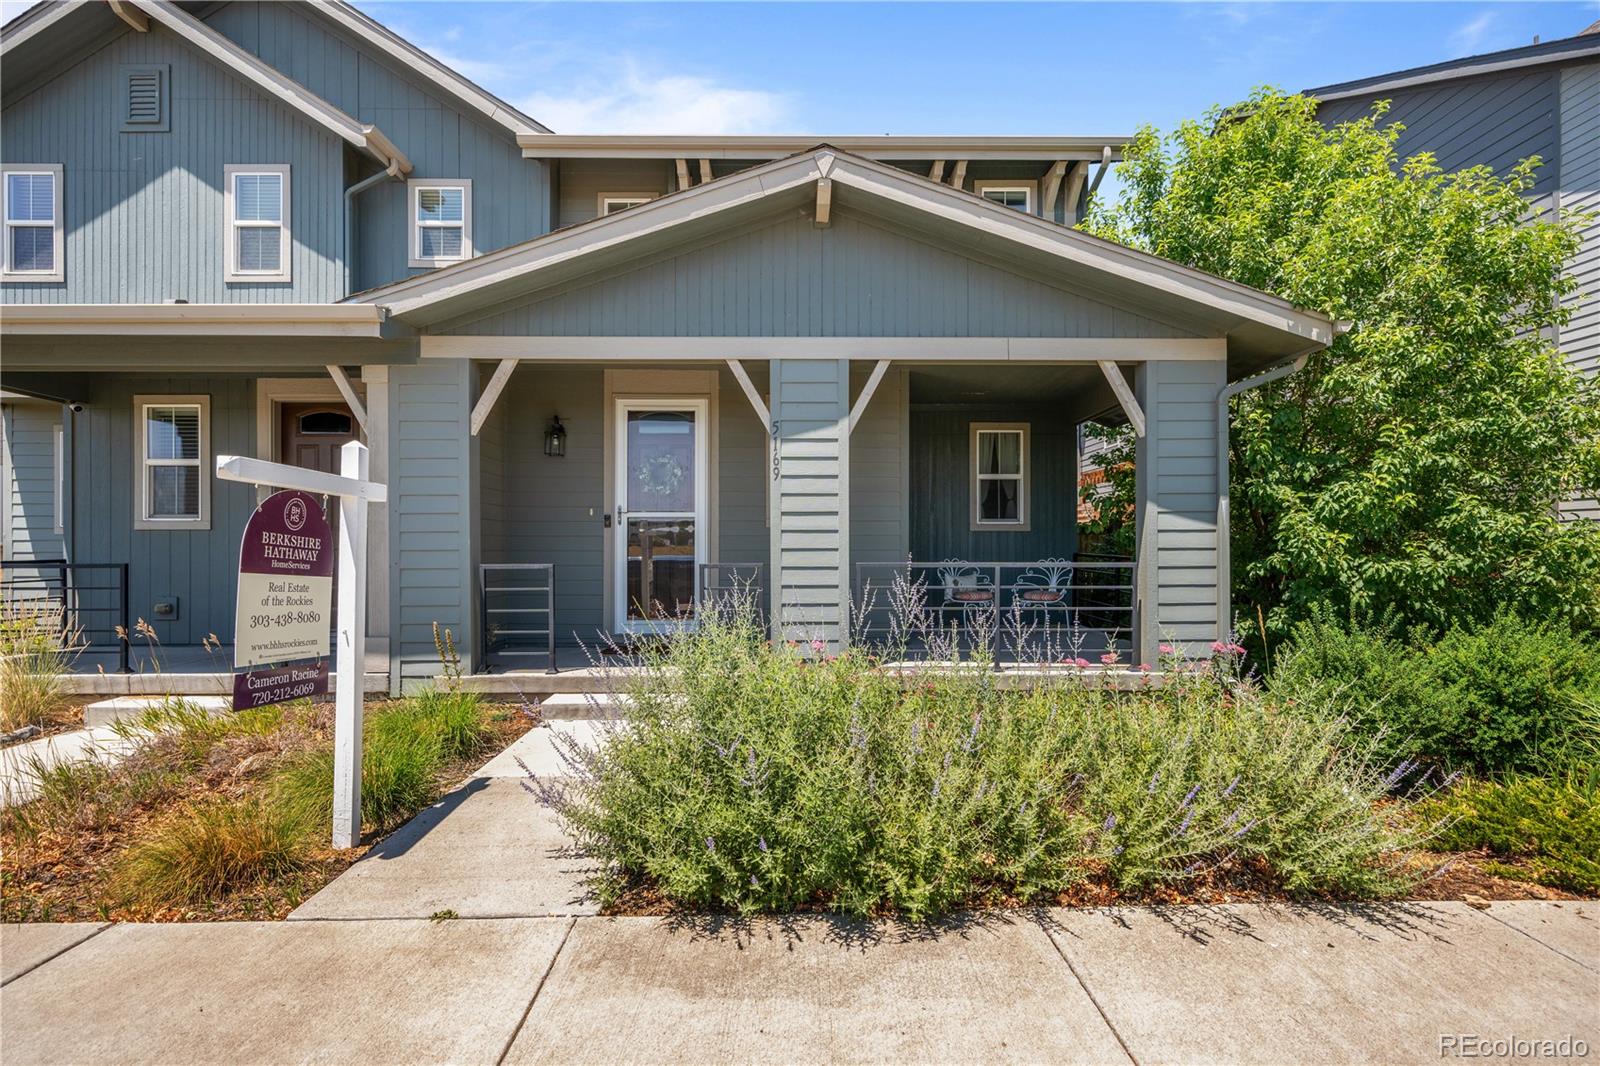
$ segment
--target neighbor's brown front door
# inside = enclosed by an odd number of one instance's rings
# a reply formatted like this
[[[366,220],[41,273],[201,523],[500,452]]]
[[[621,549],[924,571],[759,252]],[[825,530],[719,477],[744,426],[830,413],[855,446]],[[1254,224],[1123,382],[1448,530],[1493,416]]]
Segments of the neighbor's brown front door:
[[[356,424],[348,406],[341,402],[284,404],[280,406],[279,449],[280,462],[337,474],[340,468],[340,450],[345,443],[358,439]],[[333,501],[327,508],[327,516],[334,543],[338,543],[338,501]],[[330,619],[330,628],[334,627],[334,619]]]

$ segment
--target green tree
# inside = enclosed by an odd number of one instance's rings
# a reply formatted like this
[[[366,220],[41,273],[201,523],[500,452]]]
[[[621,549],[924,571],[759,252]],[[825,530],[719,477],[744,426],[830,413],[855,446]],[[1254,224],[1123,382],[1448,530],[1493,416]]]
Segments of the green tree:
[[[1253,621],[1259,608],[1278,633],[1321,603],[1357,616],[1392,608],[1402,620],[1438,628],[1485,619],[1502,606],[1587,627],[1600,623],[1600,525],[1559,521],[1557,501],[1600,485],[1600,391],[1566,368],[1548,339],[1572,285],[1562,269],[1578,247],[1574,220],[1534,215],[1526,198],[1539,162],[1527,159],[1502,179],[1483,166],[1445,175],[1430,153],[1400,160],[1394,147],[1401,125],[1384,122],[1385,103],[1359,121],[1324,129],[1309,98],[1261,89],[1244,104],[1184,123],[1167,138],[1145,127],[1125,150],[1120,198],[1091,210],[1085,229],[1267,291],[1354,325],[1298,374],[1235,399],[1231,453],[1236,618]]]

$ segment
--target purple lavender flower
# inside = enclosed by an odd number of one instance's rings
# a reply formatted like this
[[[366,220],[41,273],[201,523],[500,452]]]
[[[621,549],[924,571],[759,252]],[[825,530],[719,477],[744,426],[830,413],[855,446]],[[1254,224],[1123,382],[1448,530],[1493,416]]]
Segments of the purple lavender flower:
[[[760,884],[756,876],[753,873],[750,878],[750,887],[759,889]]]
[[[1107,816],[1102,828],[1103,832],[1109,832],[1116,826],[1117,822],[1116,814],[1112,813]]]
[[[1200,785],[1196,784],[1188,792],[1180,804],[1179,811],[1183,810],[1189,807],[1200,789]]]
[[[1118,845],[1112,849],[1111,855],[1114,857],[1121,855],[1125,849],[1122,845]]]
[[[761,852],[766,853],[768,852],[769,848],[764,836],[761,836],[758,840],[758,846]]]
[[[714,837],[709,836],[704,840],[709,853],[715,853],[715,846]]]
[[[1234,834],[1235,838],[1241,837],[1257,824],[1257,820],[1253,819],[1246,823]]]
[[[1148,793],[1153,795],[1160,781],[1161,775],[1159,771],[1153,774],[1147,789]]]
[[[1221,792],[1221,796],[1225,798],[1231,795],[1239,783],[1240,779],[1237,774],[1227,787]]]
[[[931,798],[936,799],[939,797],[942,785],[942,777],[935,780],[932,786],[931,793]]]
[[[1195,813],[1193,809],[1189,809],[1185,814],[1176,832],[1175,836],[1181,836],[1185,835]]]

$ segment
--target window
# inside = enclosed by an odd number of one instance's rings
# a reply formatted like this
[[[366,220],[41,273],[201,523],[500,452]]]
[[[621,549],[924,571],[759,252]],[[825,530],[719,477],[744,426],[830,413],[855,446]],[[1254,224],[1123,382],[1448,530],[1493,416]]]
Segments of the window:
[[[472,225],[471,181],[463,179],[453,180],[413,180],[408,182],[412,223],[409,265],[416,267],[431,267],[464,260],[472,256]]]
[[[8,164],[3,167],[3,209],[5,233],[4,276],[6,280],[46,282],[63,282],[62,167],[58,164]]]
[[[290,256],[290,168],[286,165],[230,165],[225,167],[225,194],[227,213],[226,282],[282,283],[291,281]]]
[[[655,194],[645,193],[599,193],[598,198],[598,214],[603,217],[626,209],[644,204],[655,198]]]
[[[1034,183],[1025,181],[1007,180],[986,180],[974,181],[974,188],[980,196],[995,203],[1029,214],[1033,212]]]
[[[980,530],[1001,528],[1020,531],[1029,530],[1028,465],[1029,426],[1025,423],[970,423],[970,444],[972,459],[972,529]]]
[[[138,436],[135,474],[139,489],[135,529],[209,528],[210,449],[208,396],[135,396],[134,401],[134,425]]]

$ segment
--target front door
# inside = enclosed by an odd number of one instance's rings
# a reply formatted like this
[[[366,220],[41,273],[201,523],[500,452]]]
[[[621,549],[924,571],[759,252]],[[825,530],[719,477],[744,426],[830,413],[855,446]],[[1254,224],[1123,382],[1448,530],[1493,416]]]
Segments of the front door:
[[[291,465],[338,474],[341,466],[340,450],[345,443],[358,439],[357,430],[350,408],[341,402],[285,403],[279,405],[279,461]],[[333,544],[338,545],[339,508],[336,499],[326,509]],[[336,630],[337,619],[332,620]]]
[[[645,632],[693,625],[700,570],[703,561],[707,510],[707,435],[708,401],[702,399],[644,400],[617,400],[614,481],[617,499],[613,549],[616,629],[622,632]]]

